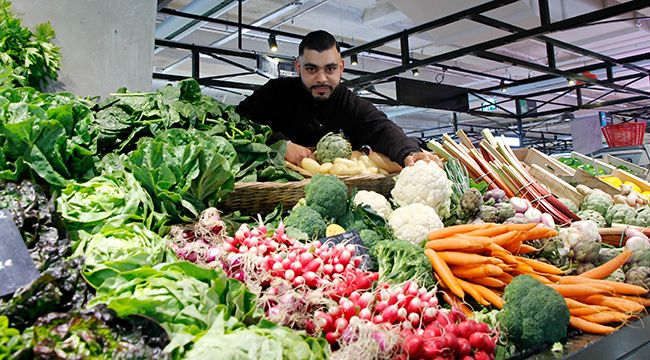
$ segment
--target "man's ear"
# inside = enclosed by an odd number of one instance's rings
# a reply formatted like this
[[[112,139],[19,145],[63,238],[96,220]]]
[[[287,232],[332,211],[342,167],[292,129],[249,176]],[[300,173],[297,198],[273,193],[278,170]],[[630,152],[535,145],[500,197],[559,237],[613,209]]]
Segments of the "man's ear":
[[[297,73],[299,74],[300,72],[300,59],[299,57],[294,60],[294,67]]]
[[[341,73],[343,72],[345,63],[343,58],[342,60],[341,58],[340,67]]]

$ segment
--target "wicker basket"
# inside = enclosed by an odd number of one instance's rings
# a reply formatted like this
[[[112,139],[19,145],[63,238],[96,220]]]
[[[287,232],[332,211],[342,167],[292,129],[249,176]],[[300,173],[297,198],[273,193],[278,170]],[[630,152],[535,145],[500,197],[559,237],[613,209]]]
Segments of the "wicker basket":
[[[300,181],[283,183],[267,182],[258,182],[236,183],[234,192],[230,193],[224,201],[219,206],[220,210],[229,211],[239,211],[247,215],[265,214],[271,212],[278,204],[282,203],[285,209],[293,207],[304,195],[304,189],[311,179],[305,179]],[[359,190],[371,190],[380,193],[387,197],[394,186],[394,178],[395,174],[389,175],[363,175],[359,176],[339,177],[347,185],[349,190],[355,188]]]

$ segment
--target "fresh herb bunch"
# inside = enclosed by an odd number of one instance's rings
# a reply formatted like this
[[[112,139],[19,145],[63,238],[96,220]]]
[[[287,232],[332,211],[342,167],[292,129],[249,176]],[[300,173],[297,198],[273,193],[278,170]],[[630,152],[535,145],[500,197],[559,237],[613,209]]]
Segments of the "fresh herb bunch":
[[[6,69],[11,71],[12,82],[17,86],[29,86],[40,90],[46,86],[49,80],[57,80],[61,57],[59,48],[55,46],[50,42],[55,36],[54,32],[49,22],[38,24],[33,32],[22,25],[22,20],[11,12],[11,2],[4,0],[0,0],[0,48],[0,70]]]

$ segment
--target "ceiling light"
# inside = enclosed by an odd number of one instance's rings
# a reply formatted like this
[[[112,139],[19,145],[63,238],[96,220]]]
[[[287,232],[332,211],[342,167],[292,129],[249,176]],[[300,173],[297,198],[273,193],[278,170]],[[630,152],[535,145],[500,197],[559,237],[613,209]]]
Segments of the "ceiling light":
[[[575,120],[575,115],[573,113],[569,112],[566,112],[562,114],[562,120],[566,122],[571,122],[569,121]]]
[[[269,47],[272,52],[276,52],[278,49],[278,45],[277,43],[275,34],[270,34],[268,40]]]
[[[412,69],[412,73],[414,77],[420,76],[419,75],[419,70],[417,68],[413,68],[415,69]]]
[[[358,59],[357,54],[353,54],[350,56],[351,64],[352,65],[357,65],[358,63]]]
[[[569,86],[573,86],[576,85],[576,81],[573,79],[568,79],[568,84]]]

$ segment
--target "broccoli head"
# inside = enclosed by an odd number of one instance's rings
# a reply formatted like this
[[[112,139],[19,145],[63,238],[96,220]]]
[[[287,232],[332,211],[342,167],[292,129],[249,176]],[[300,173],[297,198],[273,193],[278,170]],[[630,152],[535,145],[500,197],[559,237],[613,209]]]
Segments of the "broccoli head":
[[[508,338],[518,349],[528,349],[546,343],[554,343],[566,337],[570,314],[564,299],[558,292],[527,275],[519,275],[506,287],[503,295],[504,307],[498,316]]]
[[[307,234],[308,237],[313,238],[319,238],[325,235],[327,224],[318,212],[308,206],[300,206],[302,207],[295,208],[287,218],[285,218],[284,223],[287,227],[293,227]]]
[[[364,246],[370,249],[376,245],[379,241],[383,240],[383,238],[376,232],[372,230],[368,229],[364,229],[359,232],[359,235],[361,239]]]
[[[314,209],[325,219],[330,219],[342,216],[347,211],[347,204],[348,190],[346,185],[335,175],[330,175],[316,174],[305,188],[305,195],[306,205]]]

